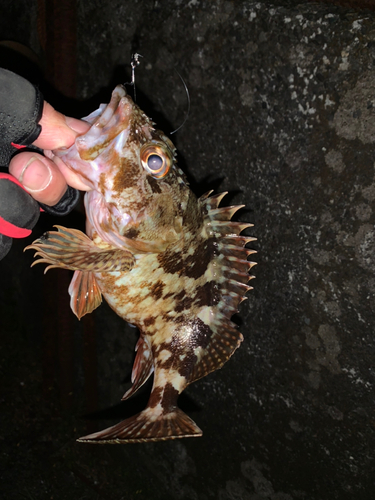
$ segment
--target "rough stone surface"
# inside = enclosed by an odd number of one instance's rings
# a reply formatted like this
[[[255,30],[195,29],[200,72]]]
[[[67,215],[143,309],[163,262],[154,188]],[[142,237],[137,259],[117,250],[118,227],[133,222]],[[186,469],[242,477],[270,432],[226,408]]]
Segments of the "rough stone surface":
[[[34,456],[43,456],[39,439],[28,443],[27,462],[17,446],[33,418],[39,426],[49,415],[49,407],[41,405],[46,417],[36,416],[42,410],[28,400],[27,392],[20,396],[16,373],[9,384],[21,399],[15,409],[29,408],[5,453],[23,465],[21,475],[34,493],[37,475],[50,495],[54,484],[69,484],[76,498],[89,498],[95,491],[99,498],[261,500],[373,499],[375,433],[374,400],[375,384],[374,305],[375,285],[375,146],[375,16],[315,3],[230,1],[179,0],[126,3],[112,0],[104,6],[97,0],[79,2],[79,98],[89,100],[91,108],[108,97],[113,84],[131,79],[126,67],[133,49],[145,56],[136,73],[138,102],[164,130],[173,130],[183,122],[187,98],[174,66],[183,77],[190,91],[191,105],[189,120],[173,138],[178,148],[180,165],[186,170],[198,195],[210,188],[231,193],[230,202],[247,204],[239,218],[256,224],[251,233],[258,238],[254,287],[238,318],[245,341],[225,367],[189,387],[180,404],[205,432],[202,439],[119,447],[75,445],[73,441],[83,424],[56,411],[55,438],[43,428],[39,431],[56,471],[29,473]],[[125,391],[136,336],[104,305],[95,315],[98,350],[98,378],[101,409],[114,405]],[[21,374],[38,373],[38,356],[28,353],[25,363],[16,357],[25,352],[25,344],[15,344],[14,335],[22,333],[30,345],[35,323],[27,327],[18,317],[16,329],[8,314],[22,300],[31,308],[24,282],[33,283],[24,266],[21,272],[6,273],[6,330],[11,348],[2,347],[2,357],[22,366]],[[128,402],[117,410],[117,420],[126,415]],[[60,489],[53,498],[69,498]],[[16,248],[11,258],[22,260]],[[38,321],[33,312],[30,321]]]

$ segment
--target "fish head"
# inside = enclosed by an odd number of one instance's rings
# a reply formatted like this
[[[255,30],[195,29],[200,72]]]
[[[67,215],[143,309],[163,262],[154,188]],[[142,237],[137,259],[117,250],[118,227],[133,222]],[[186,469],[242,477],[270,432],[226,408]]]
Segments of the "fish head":
[[[192,195],[183,173],[177,166],[175,146],[163,132],[156,130],[152,121],[133,101],[127,94],[123,86],[116,86],[109,105],[104,105],[84,119],[90,123],[91,127],[88,132],[76,138],[75,144],[67,150],[60,149],[54,152],[88,187],[85,203],[88,222],[87,227],[89,235],[94,238],[98,236],[103,240],[121,247],[125,246],[142,251],[159,251],[164,249],[173,241],[181,236],[184,215]]]

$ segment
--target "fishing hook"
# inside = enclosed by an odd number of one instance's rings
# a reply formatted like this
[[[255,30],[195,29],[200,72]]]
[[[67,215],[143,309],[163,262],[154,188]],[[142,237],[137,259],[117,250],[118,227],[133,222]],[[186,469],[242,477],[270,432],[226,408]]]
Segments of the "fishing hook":
[[[134,103],[135,101],[136,103],[136,95],[135,76],[135,69],[140,63],[139,58],[144,56],[138,53],[135,53],[131,55],[131,63],[130,61],[131,67],[131,82],[128,82],[124,84],[133,86]]]

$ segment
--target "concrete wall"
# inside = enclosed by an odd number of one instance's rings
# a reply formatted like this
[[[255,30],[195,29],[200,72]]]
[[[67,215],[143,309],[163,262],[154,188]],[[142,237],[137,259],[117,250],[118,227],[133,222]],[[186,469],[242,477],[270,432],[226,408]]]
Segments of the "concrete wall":
[[[324,4],[285,2],[218,1],[110,2],[105,6],[97,0],[78,4],[77,96],[93,107],[108,98],[112,85],[130,80],[128,62],[133,49],[145,56],[136,72],[138,102],[164,130],[174,130],[184,119],[187,98],[174,66],[183,77],[190,91],[191,109],[188,121],[173,138],[179,150],[179,164],[186,170],[198,195],[211,188],[232,193],[228,202],[247,204],[239,219],[255,222],[251,233],[258,238],[254,288],[241,308],[238,320],[245,342],[223,369],[190,386],[181,399],[181,405],[205,432],[202,439],[129,446],[93,448],[74,444],[74,410],[58,421],[48,449],[57,462],[57,482],[71,474],[71,490],[85,498],[94,490],[105,498],[259,500],[372,499],[374,483],[375,420],[374,416],[375,364],[374,325],[373,317],[375,286],[374,176],[375,98],[375,35],[373,14],[346,10]],[[105,306],[94,315],[98,350],[98,396],[101,409],[117,404],[125,389],[136,336]],[[130,408],[123,406],[108,415],[121,419]],[[43,475],[46,491],[53,491],[51,474]],[[39,440],[29,447],[31,456],[40,448]],[[14,275],[7,275],[10,286],[16,287]],[[131,408],[144,403],[142,398],[135,402]],[[84,376],[78,366],[77,381]],[[37,483],[29,477],[31,491]]]

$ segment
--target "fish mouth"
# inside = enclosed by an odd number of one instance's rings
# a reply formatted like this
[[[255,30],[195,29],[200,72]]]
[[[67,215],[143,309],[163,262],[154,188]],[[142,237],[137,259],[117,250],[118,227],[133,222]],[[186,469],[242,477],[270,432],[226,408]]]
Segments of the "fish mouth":
[[[87,133],[77,137],[75,145],[81,159],[88,161],[94,160],[114,138],[122,133],[129,132],[129,128],[134,109],[134,104],[131,99],[127,94],[125,89],[122,85],[118,85],[112,93],[110,102],[106,105],[101,105],[98,110],[83,119],[91,124],[91,127]]]
[[[128,96],[125,89],[122,85],[118,85],[112,93],[111,99],[108,104],[101,104],[97,110],[82,119],[92,125],[90,129],[85,133],[77,137],[74,144],[69,149],[63,148],[52,151],[51,158],[56,157],[62,160],[67,167],[78,175],[89,189],[96,189],[99,176],[102,172],[103,168],[99,159],[95,161],[98,157],[108,146],[117,144],[119,148],[127,141],[133,119],[135,106],[130,96]]]

